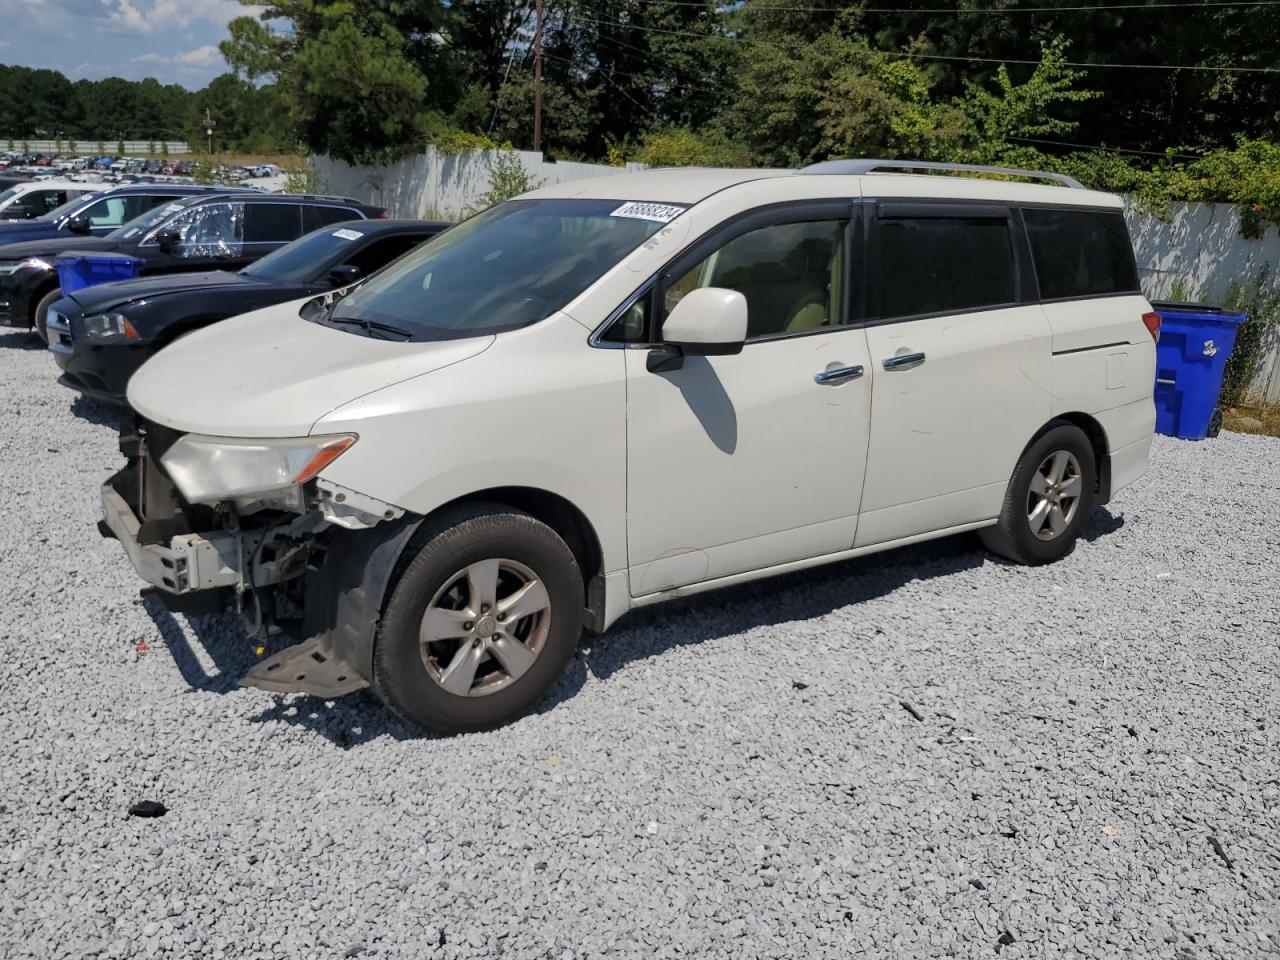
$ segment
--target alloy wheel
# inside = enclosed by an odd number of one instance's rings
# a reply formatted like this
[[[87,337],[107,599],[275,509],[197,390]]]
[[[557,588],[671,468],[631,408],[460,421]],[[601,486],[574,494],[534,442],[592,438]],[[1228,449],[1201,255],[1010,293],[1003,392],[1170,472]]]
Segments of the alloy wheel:
[[[1054,540],[1068,528],[1078,512],[1084,492],[1080,463],[1074,454],[1065,450],[1058,450],[1048,455],[1041,463],[1031,477],[1027,506],[1027,519],[1034,536],[1043,541]]]
[[[430,676],[448,693],[470,697],[488,695],[511,685],[529,670],[542,650],[551,622],[551,601],[544,583],[529,567],[509,559],[489,559],[472,563],[449,577],[425,610],[419,630],[420,654]]]

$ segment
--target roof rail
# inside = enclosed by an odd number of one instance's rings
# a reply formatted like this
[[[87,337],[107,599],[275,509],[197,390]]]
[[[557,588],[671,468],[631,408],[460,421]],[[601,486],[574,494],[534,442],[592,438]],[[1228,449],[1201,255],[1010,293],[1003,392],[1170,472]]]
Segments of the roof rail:
[[[952,171],[964,173],[989,173],[1048,181],[1075,189],[1087,189],[1077,179],[1064,174],[1007,167],[957,163],[908,160],[873,159],[848,159],[819,162],[802,168],[797,172],[808,174],[861,175],[886,171]]]

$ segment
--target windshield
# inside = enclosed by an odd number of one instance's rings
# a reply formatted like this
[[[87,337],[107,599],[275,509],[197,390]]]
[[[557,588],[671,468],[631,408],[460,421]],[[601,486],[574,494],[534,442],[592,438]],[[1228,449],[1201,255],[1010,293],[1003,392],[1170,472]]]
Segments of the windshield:
[[[140,241],[144,234],[184,208],[182,204],[176,202],[159,206],[124,224],[107,235],[108,239],[119,241],[129,240]]]
[[[90,193],[69,200],[50,211],[35,219],[42,221],[56,221],[71,214],[81,207],[86,205],[98,195]]]
[[[0,206],[2,206],[17,196],[22,192],[18,187],[11,187],[0,193]]]
[[[553,199],[509,201],[495,206],[434,238],[376,276],[337,304],[328,320],[388,325],[414,340],[443,340],[511,330],[537,322],[559,310],[682,211],[681,207],[610,200]]]
[[[363,234],[353,229],[322,228],[282,247],[242,270],[243,275],[275,281],[290,282],[308,281],[315,277],[339,251],[351,248],[354,242],[363,238]]]

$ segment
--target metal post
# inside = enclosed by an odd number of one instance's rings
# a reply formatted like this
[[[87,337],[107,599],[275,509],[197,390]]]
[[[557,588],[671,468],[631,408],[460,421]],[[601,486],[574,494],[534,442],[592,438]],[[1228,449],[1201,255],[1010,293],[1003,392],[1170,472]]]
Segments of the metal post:
[[[534,118],[533,151],[538,152],[541,148],[541,107],[542,47],[543,7],[542,0],[536,0],[536,23],[534,43],[535,49],[534,108]]]

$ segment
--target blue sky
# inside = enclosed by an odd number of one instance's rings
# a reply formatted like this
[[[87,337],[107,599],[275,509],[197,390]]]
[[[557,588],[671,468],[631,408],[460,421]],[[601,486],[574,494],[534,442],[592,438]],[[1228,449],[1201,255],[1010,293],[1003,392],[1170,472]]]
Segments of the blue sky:
[[[0,0],[0,63],[57,69],[73,79],[99,79],[110,75],[138,80],[151,75],[164,82],[199,88],[227,68],[216,47],[226,36],[226,23],[236,16],[257,13],[254,8],[242,6],[237,0]]]

